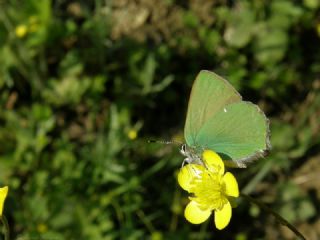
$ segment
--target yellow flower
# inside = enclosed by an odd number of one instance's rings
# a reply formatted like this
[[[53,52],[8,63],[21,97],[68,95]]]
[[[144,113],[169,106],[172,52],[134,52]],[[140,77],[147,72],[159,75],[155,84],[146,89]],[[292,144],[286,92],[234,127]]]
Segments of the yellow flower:
[[[128,138],[132,140],[136,139],[137,137],[137,131],[133,129],[132,129],[130,130],[129,130],[128,134]]]
[[[40,27],[39,20],[37,16],[30,16],[28,21],[29,23],[29,32],[36,32],[39,28]]]
[[[208,219],[212,212],[214,212],[214,220],[216,228],[220,230],[224,228],[229,224],[232,214],[232,207],[230,202],[231,198],[238,197],[239,193],[238,184],[234,176],[229,172],[225,172],[224,163],[218,154],[210,150],[205,150],[202,155],[204,165],[194,164],[188,164],[181,169],[178,175],[178,182],[180,186],[191,194],[190,199],[190,203],[186,206],[184,214],[186,219],[193,224],[200,224]]]
[[[47,225],[43,223],[39,223],[37,226],[37,231],[40,233],[44,233],[48,231],[48,226]]]
[[[26,25],[20,24],[22,25],[18,25],[15,29],[15,33],[17,37],[22,38],[26,35],[28,30]]]
[[[8,187],[6,186],[1,188],[0,189],[0,218],[2,215],[4,202],[7,196],[8,191]]]

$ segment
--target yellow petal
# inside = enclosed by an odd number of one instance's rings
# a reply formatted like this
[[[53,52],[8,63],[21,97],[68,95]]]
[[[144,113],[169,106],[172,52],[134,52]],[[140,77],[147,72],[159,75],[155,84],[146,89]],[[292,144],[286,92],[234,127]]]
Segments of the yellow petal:
[[[232,210],[231,205],[228,201],[223,207],[221,210],[217,210],[216,209],[214,218],[215,224],[217,229],[221,230],[226,227],[229,223],[232,215]]]
[[[215,169],[215,171],[218,171],[221,175],[223,174],[225,170],[224,168],[224,164],[222,160],[219,155],[215,152],[211,150],[204,150],[202,154],[203,159],[210,169],[211,168]]]
[[[186,206],[184,214],[186,219],[191,223],[194,224],[198,224],[202,223],[208,219],[211,214],[211,210],[202,210],[199,208],[197,203],[193,201],[192,201]]]
[[[199,175],[199,173],[203,171],[205,169],[203,166],[195,164],[188,164],[181,168],[178,174],[178,182],[181,187],[185,190],[189,192],[191,187],[191,183],[194,178]]]
[[[6,198],[8,190],[8,187],[6,186],[1,188],[0,189],[0,216],[2,216],[4,202]]]
[[[223,180],[225,184],[226,188],[225,193],[226,195],[234,197],[238,197],[239,195],[239,190],[237,181],[233,174],[229,172],[228,172],[223,176]]]

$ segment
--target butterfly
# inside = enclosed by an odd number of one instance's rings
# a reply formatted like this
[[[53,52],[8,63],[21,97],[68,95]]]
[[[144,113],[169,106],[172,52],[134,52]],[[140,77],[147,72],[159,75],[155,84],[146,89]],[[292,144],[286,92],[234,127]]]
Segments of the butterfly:
[[[271,148],[270,137],[269,121],[262,110],[256,105],[247,101],[243,101],[241,96],[230,83],[221,77],[214,73],[203,69],[197,76],[192,88],[189,101],[184,131],[186,144],[183,144],[180,151],[185,157],[184,162],[202,164],[201,152],[206,149],[212,150],[218,153],[222,158],[227,167],[231,167],[246,168],[247,164],[259,158],[266,156]]]

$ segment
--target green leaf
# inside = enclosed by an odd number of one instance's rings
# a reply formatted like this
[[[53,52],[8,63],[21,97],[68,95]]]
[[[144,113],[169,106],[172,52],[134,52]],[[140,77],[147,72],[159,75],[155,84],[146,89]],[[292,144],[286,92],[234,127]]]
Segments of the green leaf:
[[[233,47],[239,48],[243,47],[248,44],[252,37],[254,30],[255,18],[254,11],[252,11],[251,7],[245,2],[241,2],[241,4],[238,4],[236,11],[234,11],[230,12],[230,19],[228,22],[225,33],[224,34],[224,38],[228,45],[232,46]]]

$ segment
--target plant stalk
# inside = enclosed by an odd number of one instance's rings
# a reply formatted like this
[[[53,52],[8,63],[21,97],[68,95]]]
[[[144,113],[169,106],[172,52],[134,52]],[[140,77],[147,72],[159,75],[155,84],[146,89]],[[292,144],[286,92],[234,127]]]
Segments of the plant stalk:
[[[8,240],[10,239],[10,230],[8,222],[5,216],[3,214],[0,218],[1,221],[3,225],[5,230],[4,231],[4,236],[5,238],[3,239]]]
[[[240,192],[240,196],[244,198],[250,202],[256,205],[260,208],[271,214],[283,225],[289,228],[298,238],[302,240],[306,240],[302,233],[301,233],[290,223],[280,215],[266,205],[260,201],[251,197],[251,196],[241,193]]]

